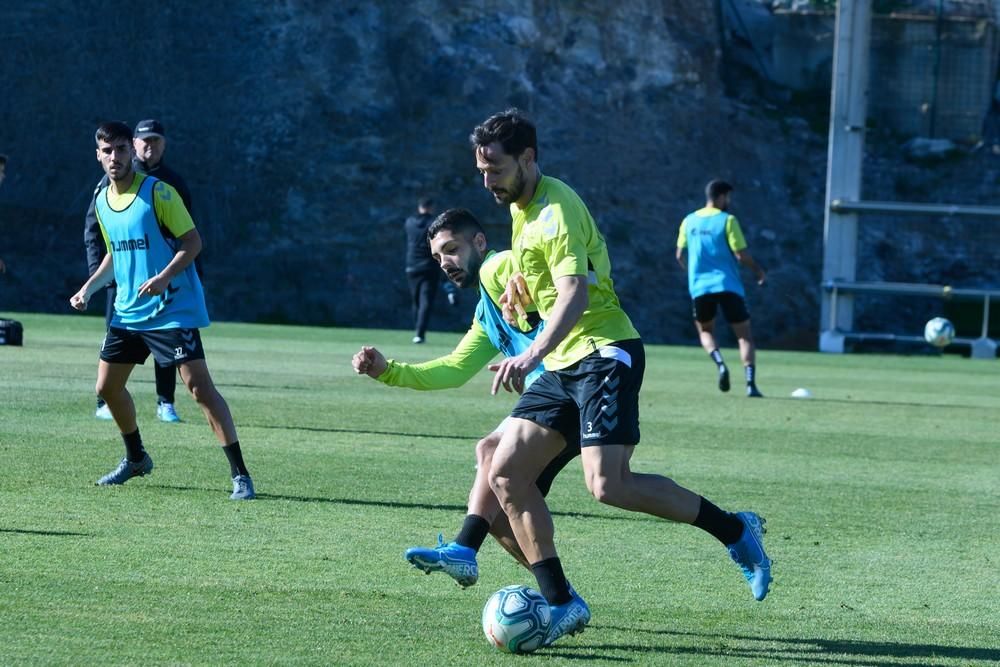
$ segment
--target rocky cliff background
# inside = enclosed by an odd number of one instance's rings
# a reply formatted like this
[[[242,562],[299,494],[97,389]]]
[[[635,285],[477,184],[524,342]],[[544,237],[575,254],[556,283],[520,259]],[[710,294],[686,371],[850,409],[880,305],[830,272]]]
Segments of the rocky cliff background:
[[[590,0],[344,1],[118,3],[28,0],[0,7],[4,52],[0,60],[0,151],[9,154],[8,178],[0,190],[0,254],[10,267],[0,286],[0,310],[69,312],[67,300],[87,276],[82,241],[83,214],[101,172],[94,155],[93,131],[101,120],[159,118],[168,130],[167,162],[185,176],[193,193],[195,219],[205,239],[206,285],[213,319],[408,329],[412,325],[402,259],[402,223],[422,194],[432,194],[441,207],[467,206],[486,222],[495,247],[509,247],[509,217],[482,188],[467,139],[473,126],[495,111],[515,105],[530,113],[539,127],[541,169],[572,185],[588,204],[609,242],[618,292],[646,340],[695,343],[684,276],[673,259],[677,228],[684,214],[703,205],[703,184],[712,177],[727,178],[737,187],[734,211],[742,220],[752,253],[769,272],[769,285],[747,290],[758,339],[764,346],[815,349],[818,322],[828,102],[772,95],[724,57],[719,5],[713,0]],[[431,328],[464,331],[476,297],[468,293],[459,309],[440,301]],[[959,170],[942,185],[969,179]]]

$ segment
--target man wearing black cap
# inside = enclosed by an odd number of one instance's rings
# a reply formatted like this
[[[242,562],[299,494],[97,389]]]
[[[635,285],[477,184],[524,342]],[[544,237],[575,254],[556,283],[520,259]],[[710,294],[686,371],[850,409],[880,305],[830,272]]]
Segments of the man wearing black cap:
[[[187,210],[193,216],[190,192],[183,178],[163,162],[166,143],[164,127],[157,119],[141,120],[135,127],[133,143],[135,154],[132,167],[135,171],[154,176],[172,186],[179,194]],[[96,211],[96,196],[101,189],[109,184],[106,174],[97,185],[85,218],[84,242],[87,254],[88,268],[91,275],[99,267],[106,249],[99,227]],[[154,364],[157,398],[157,417],[162,421],[170,423],[181,421],[174,407],[176,383],[176,371],[173,365],[161,366],[158,362]],[[109,325],[114,313],[116,290],[113,282],[107,289],[106,321]],[[112,420],[110,411],[102,399],[98,398],[95,416],[99,419]],[[196,257],[195,263],[198,274],[202,275],[200,257]]]

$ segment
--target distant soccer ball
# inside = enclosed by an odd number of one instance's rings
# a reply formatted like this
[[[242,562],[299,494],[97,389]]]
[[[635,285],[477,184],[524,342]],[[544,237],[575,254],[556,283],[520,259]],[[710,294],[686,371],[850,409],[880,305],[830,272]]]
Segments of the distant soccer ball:
[[[551,618],[549,605],[544,597],[537,591],[526,586],[512,585],[501,589],[492,595],[485,605],[482,616],[482,627],[487,640],[502,651],[513,653],[531,653],[540,647],[549,629]]]
[[[948,319],[941,317],[936,317],[926,322],[924,333],[925,340],[932,345],[936,347],[942,348],[950,344],[955,336],[955,330],[953,325]]]

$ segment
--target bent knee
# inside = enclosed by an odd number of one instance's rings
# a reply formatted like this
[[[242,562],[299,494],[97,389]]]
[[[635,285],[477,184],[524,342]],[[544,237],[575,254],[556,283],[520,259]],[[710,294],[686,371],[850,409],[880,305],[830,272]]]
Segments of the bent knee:
[[[618,506],[625,504],[626,492],[627,490],[619,480],[599,476],[590,480],[589,489],[594,498],[603,504]]]
[[[498,445],[498,440],[490,435],[478,441],[475,450],[476,459],[479,466],[489,466]]]

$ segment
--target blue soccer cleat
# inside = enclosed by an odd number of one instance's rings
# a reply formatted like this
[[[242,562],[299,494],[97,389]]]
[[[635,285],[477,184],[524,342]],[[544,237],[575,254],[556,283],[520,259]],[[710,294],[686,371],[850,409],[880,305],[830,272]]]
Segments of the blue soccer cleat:
[[[238,475],[232,478],[233,486],[233,491],[230,497],[231,500],[251,500],[255,498],[255,489],[251,477],[247,475]]]
[[[160,421],[168,423],[179,423],[181,420],[175,409],[174,404],[170,403],[157,403],[157,417]]]
[[[589,607],[580,595],[570,587],[572,597],[570,601],[561,605],[550,606],[551,619],[548,633],[542,646],[550,646],[561,637],[568,634],[573,635],[582,632],[591,619]]]
[[[143,459],[138,462],[130,462],[127,458],[123,458],[116,469],[96,481],[96,485],[118,485],[123,484],[130,479],[137,476],[143,476],[150,473],[154,466],[152,461],[148,453],[144,453]]]
[[[463,546],[453,542],[443,543],[443,535],[438,535],[438,546],[434,548],[412,547],[405,551],[404,556],[410,564],[428,574],[439,571],[449,575],[463,588],[471,586],[478,581],[478,567],[476,559],[476,551],[469,547]]]
[[[740,539],[727,547],[731,557],[741,569],[750,587],[754,598],[759,601],[763,600],[767,594],[769,585],[772,581],[771,572],[771,560],[767,557],[763,544],[763,535],[766,531],[765,520],[752,512],[740,512],[735,515],[744,525],[744,530]]]

